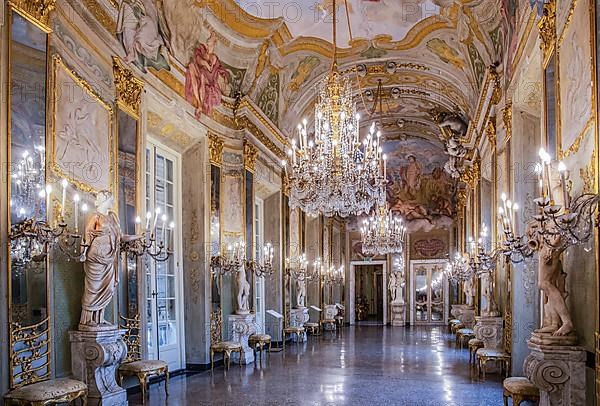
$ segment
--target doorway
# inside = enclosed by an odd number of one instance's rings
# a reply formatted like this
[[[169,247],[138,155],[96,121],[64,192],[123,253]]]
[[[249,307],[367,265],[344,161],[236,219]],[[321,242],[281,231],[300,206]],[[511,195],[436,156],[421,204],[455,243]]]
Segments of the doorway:
[[[367,265],[354,265],[355,289],[355,319],[357,324],[384,324],[384,302],[385,298],[384,285],[384,272],[383,265],[379,264],[371,264]]]
[[[145,317],[147,338],[147,350],[149,359],[159,359],[168,363],[170,372],[183,368],[183,329],[182,304],[183,290],[180,274],[180,227],[168,227],[169,222],[173,221],[175,225],[181,224],[180,195],[180,176],[179,155],[149,140],[146,149],[146,210],[151,213],[158,213],[166,215],[166,221],[156,221],[156,238],[171,249],[173,253],[167,261],[156,261],[149,257],[145,258],[146,313]]]
[[[411,324],[444,324],[448,318],[448,285],[444,270],[446,264],[446,260],[432,260],[430,261],[411,261],[410,272],[411,289],[410,290],[410,306],[411,304],[410,318]]]

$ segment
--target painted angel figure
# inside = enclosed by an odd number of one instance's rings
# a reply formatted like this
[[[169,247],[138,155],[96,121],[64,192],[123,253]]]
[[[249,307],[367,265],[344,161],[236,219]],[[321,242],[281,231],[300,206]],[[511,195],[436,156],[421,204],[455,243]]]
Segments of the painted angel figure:
[[[136,65],[142,72],[146,73],[146,67],[151,67],[157,70],[165,69],[170,70],[166,52],[170,50],[170,32],[160,6],[155,0],[122,0],[119,10],[116,33],[124,48],[126,53],[125,61]]]

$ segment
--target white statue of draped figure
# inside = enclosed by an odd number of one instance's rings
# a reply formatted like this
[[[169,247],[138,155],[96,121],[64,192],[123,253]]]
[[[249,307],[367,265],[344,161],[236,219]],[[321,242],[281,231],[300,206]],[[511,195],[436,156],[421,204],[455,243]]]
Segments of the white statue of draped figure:
[[[237,296],[237,305],[236,314],[249,314],[249,305],[250,285],[247,280],[246,275],[245,265],[242,265],[237,271],[235,276],[236,280]]]
[[[296,307],[299,308],[304,308],[305,306],[306,290],[306,281],[302,279],[297,279],[296,282]]]
[[[391,272],[389,281],[388,286],[390,293],[390,302],[393,304],[403,304],[404,302],[403,292],[404,280],[404,275],[400,272]]]
[[[472,277],[464,281],[463,286],[463,290],[466,297],[466,305],[470,307],[474,306],[475,291],[474,278]]]
[[[82,298],[82,309],[79,326],[79,330],[86,330],[90,331],[112,329],[117,328],[104,319],[104,313],[113,296],[115,288],[119,284],[118,265],[121,241],[131,241],[140,237],[121,234],[118,217],[111,209],[114,203],[114,197],[110,191],[99,191],[96,197],[95,203],[96,211],[87,222],[85,229],[85,240],[88,244],[84,248],[80,258],[85,272],[84,285],[84,290]]]

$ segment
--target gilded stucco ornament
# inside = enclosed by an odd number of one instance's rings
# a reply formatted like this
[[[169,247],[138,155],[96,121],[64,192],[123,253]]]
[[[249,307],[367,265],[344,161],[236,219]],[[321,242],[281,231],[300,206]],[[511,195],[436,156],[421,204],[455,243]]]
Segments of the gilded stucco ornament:
[[[248,141],[244,140],[243,154],[244,160],[244,168],[250,172],[254,172],[255,162],[257,158],[258,154],[258,149]]]
[[[141,99],[144,85],[143,81],[135,77],[132,71],[125,67],[120,58],[113,56],[113,69],[117,103],[119,107],[131,115],[135,118],[139,118]]]
[[[497,147],[496,146],[497,140],[496,121],[496,117],[494,116],[489,119],[486,126],[485,132],[489,142],[493,148]]]
[[[505,137],[506,141],[509,141],[512,137],[512,101],[508,100],[505,105],[502,111],[502,118],[506,133]]]
[[[209,152],[209,160],[211,164],[218,166],[222,165],[223,150],[224,142],[221,138],[214,134],[209,133],[208,137],[209,141],[209,146],[208,144]]]
[[[479,159],[476,159],[464,172],[460,177],[460,181],[463,182],[471,188],[474,188],[479,181],[481,176],[480,163]]]
[[[47,33],[49,33],[53,30],[50,27],[49,22],[50,12],[55,9],[56,4],[56,0],[9,0],[8,3],[10,7],[22,15],[28,20]]]
[[[543,14],[538,24],[539,33],[541,41],[540,46],[544,56],[544,62],[548,59],[554,50],[556,43],[557,36],[556,31],[556,5],[555,0],[551,0],[543,5]]]

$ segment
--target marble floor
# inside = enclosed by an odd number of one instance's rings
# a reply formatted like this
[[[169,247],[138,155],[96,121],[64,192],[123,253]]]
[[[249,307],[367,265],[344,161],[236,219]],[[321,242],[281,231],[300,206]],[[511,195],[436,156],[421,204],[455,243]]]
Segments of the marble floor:
[[[423,406],[489,406],[502,405],[502,387],[499,375],[488,375],[485,383],[469,368],[468,351],[455,349],[453,338],[443,327],[424,327],[407,329],[375,326],[344,327],[343,334],[334,337],[330,332],[321,337],[309,337],[308,343],[287,345],[285,353],[272,353],[261,368],[258,364],[240,367],[234,364],[227,373],[222,366],[213,371],[171,378],[170,396],[165,399],[163,383],[152,385],[146,405],[293,405],[400,405]],[[129,399],[131,405],[141,405],[141,394],[134,394]]]

